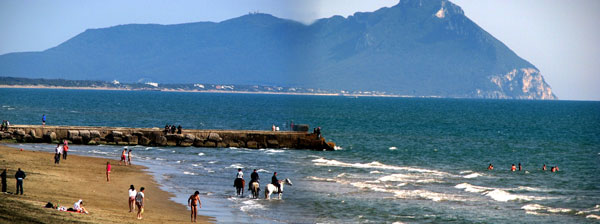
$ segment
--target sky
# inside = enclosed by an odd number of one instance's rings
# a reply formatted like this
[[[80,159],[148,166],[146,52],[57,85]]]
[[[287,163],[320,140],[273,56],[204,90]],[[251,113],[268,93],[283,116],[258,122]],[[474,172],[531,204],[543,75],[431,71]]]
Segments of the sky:
[[[173,24],[204,21],[212,21],[217,22],[241,16],[251,12],[267,13],[282,18],[292,19],[308,24],[319,18],[326,18],[335,15],[347,16],[359,11],[367,12],[397,4],[398,0],[220,0],[177,0],[173,1],[161,0],[111,0],[99,1],[77,0],[0,0],[0,54],[28,51],[41,51],[55,46],[88,29],[108,27],[122,24],[139,23]],[[600,0],[450,0],[454,3],[462,7],[468,17],[495,37],[504,43],[521,57],[535,65],[540,71],[557,96],[564,100],[600,100],[600,28]]]

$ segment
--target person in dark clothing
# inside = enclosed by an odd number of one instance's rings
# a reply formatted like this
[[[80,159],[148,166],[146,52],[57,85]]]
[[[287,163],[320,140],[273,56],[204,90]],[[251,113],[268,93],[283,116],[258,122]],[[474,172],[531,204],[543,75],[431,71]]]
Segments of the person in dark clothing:
[[[251,173],[251,179],[249,183],[249,189],[250,187],[251,185],[252,187],[253,182],[259,182],[260,178],[259,177],[259,173],[258,175],[256,168],[255,170],[254,168],[253,173]]]
[[[16,186],[17,186],[16,194],[19,194],[19,190],[21,195],[23,195],[23,180],[25,179],[26,175],[19,167],[18,170],[15,175],[17,182]]]
[[[170,129],[170,126],[167,124],[166,124],[164,129],[164,133],[166,134],[169,133]]]
[[[177,134],[181,134],[182,132],[182,127],[180,124],[177,128]]]
[[[7,170],[6,167],[0,175],[2,187],[2,191],[0,192],[6,192],[7,190],[7,179],[6,181],[7,175]]]
[[[280,182],[277,177],[277,172],[274,172],[273,177],[272,175],[272,180],[271,184],[272,184],[277,187],[278,191],[278,193],[281,193]]]
[[[172,125],[171,128],[171,134],[174,134],[176,130],[176,126],[174,125]]]

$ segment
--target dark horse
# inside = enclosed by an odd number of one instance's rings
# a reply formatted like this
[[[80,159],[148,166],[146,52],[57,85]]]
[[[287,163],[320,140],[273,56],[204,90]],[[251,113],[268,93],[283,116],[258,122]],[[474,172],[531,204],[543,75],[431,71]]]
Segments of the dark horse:
[[[237,195],[240,196],[240,195],[243,196],[245,183],[245,180],[241,178],[236,178],[234,182],[234,186],[236,189]]]

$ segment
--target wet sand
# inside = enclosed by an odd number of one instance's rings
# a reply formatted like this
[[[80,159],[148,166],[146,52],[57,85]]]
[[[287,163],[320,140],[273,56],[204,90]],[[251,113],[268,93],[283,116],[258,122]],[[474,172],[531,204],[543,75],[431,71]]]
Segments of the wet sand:
[[[145,172],[145,167],[137,165],[129,166],[120,166],[119,161],[99,158],[70,155],[58,165],[54,165],[53,154],[47,152],[25,151],[0,145],[0,171],[7,167],[7,192],[16,192],[16,182],[14,176],[17,168],[21,168],[27,176],[24,182],[24,195],[0,194],[0,222],[17,223],[81,223],[173,223],[190,222],[190,212],[188,207],[169,200],[173,195],[160,189],[151,175]],[[146,203],[142,220],[136,220],[136,211],[129,213],[128,200],[128,189],[132,183],[138,191],[140,187],[145,187]],[[84,206],[90,214],[82,214],[67,212],[63,212],[53,209],[43,208],[48,201],[69,208],[81,198],[84,202]],[[105,174],[107,160],[112,164],[111,181],[107,183]],[[198,222],[203,223],[214,222],[214,218],[198,215]],[[201,208],[198,214],[202,214]]]

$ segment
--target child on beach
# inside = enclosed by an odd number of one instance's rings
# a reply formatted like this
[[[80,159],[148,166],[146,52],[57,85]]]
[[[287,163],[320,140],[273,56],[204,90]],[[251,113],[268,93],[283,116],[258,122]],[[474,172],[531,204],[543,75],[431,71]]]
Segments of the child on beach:
[[[135,198],[136,205],[138,209],[137,218],[137,219],[141,219],[143,218],[142,216],[144,209],[144,198],[145,196],[143,192],[144,192],[145,188],[143,187],[141,187],[139,192],[137,194]]]
[[[110,178],[111,166],[110,162],[107,162],[106,168],[106,172],[107,182],[110,182]]]
[[[127,159],[127,164],[130,165],[131,165],[132,151],[133,150],[129,149]]]
[[[201,202],[199,196],[199,191],[195,191],[195,193],[189,197],[188,202],[189,207],[190,205],[191,211],[191,220],[192,222],[196,222],[196,221],[198,206],[201,208]]]
[[[137,191],[135,190],[134,185],[131,185],[128,191],[129,195],[129,205],[130,213],[133,212],[134,208],[134,204],[136,195],[137,195]]]

